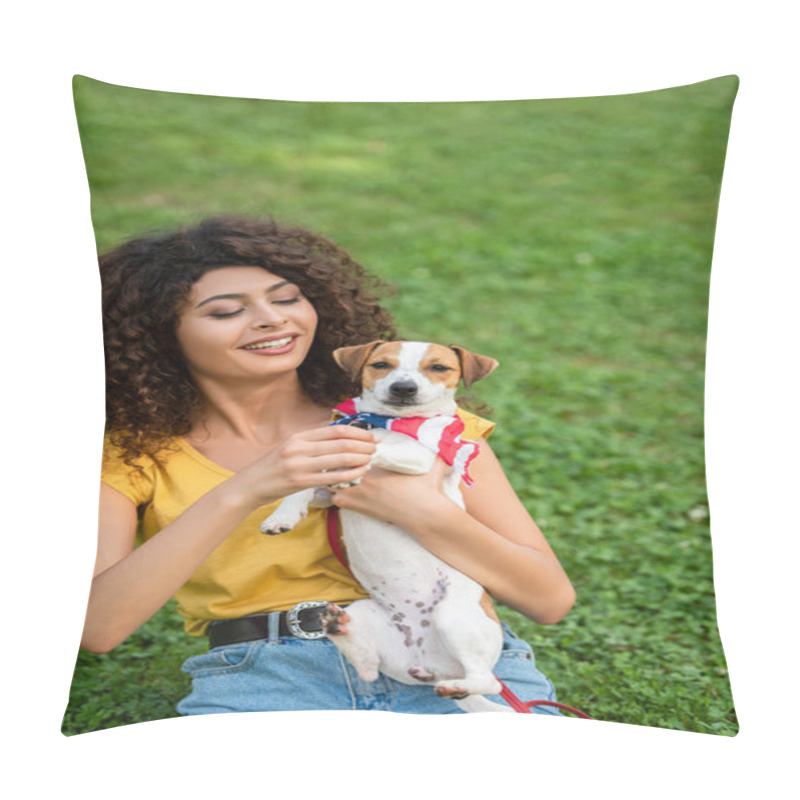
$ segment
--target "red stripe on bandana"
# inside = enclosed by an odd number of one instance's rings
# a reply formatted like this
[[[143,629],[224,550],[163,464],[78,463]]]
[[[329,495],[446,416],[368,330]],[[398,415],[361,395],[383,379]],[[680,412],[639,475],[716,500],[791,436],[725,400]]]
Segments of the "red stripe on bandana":
[[[480,449],[478,442],[460,438],[465,428],[463,421],[458,416],[436,415],[432,417],[386,417],[382,415],[364,414],[370,420],[374,420],[379,426],[395,432],[410,436],[438,455],[450,466],[458,471],[466,485],[472,486],[473,482],[468,472],[470,466]],[[356,397],[345,401],[333,410],[345,417],[360,415],[361,398]]]
[[[338,412],[344,415],[353,415],[358,413],[356,398],[352,398],[337,406],[334,411]]]
[[[388,425],[388,429],[398,433],[402,433],[416,439],[419,439],[419,430],[428,418],[418,417],[412,417],[410,418],[394,418]]]
[[[464,424],[460,419],[456,418],[441,433],[438,449],[439,454],[448,464],[452,465],[455,463],[457,454],[463,445],[460,436],[464,429]]]

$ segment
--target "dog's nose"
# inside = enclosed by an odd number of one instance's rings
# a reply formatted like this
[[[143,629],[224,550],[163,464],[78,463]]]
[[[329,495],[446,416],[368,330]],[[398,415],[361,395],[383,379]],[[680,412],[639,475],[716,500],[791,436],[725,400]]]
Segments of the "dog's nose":
[[[418,391],[418,387],[416,383],[410,380],[401,380],[391,384],[389,388],[390,394],[395,397],[401,399],[406,399],[415,395]]]

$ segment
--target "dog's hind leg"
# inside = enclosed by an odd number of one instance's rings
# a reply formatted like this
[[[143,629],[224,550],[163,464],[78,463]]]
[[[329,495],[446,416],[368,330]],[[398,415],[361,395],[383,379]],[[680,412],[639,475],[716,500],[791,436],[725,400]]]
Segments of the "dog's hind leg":
[[[449,655],[460,663],[464,674],[460,677],[437,681],[435,689],[440,696],[462,699],[468,695],[499,694],[502,688],[492,671],[502,648],[502,632],[498,623],[487,616],[477,603],[481,593],[478,587],[478,598],[473,602],[466,603],[463,597],[455,597],[451,590],[436,609],[433,621],[437,631]]]
[[[376,614],[383,614],[372,600],[360,600],[344,609],[332,603],[325,608],[320,617],[326,635],[348,659],[362,680],[370,682],[378,680],[380,659],[375,637],[372,635],[373,621]]]

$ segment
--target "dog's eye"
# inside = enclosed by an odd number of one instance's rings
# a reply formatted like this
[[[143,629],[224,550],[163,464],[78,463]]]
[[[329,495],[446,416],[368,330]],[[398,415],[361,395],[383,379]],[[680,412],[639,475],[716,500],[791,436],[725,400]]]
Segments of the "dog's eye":
[[[443,372],[448,371],[452,371],[452,368],[442,364],[434,364],[429,367],[430,371]]]
[[[378,369],[388,369],[392,366],[386,362],[380,361],[374,363],[370,365],[371,368]]]

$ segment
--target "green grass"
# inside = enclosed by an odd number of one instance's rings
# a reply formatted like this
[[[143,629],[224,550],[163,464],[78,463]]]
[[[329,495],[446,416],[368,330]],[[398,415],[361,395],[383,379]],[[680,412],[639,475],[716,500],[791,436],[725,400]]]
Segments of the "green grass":
[[[703,390],[709,272],[719,187],[735,78],[728,77],[676,89],[619,97],[495,103],[373,104],[292,103],[143,92],[76,78],[76,99],[92,195],[92,215],[100,251],[147,229],[168,227],[220,212],[264,214],[317,230],[333,238],[397,288],[389,301],[404,336],[452,341],[498,358],[502,367],[471,394],[492,406],[498,428],[491,440],[517,491],[546,534],[576,586],[579,601],[563,622],[543,628],[504,608],[501,614],[536,648],[538,664],[558,686],[560,699],[603,719],[730,736],[738,730],[716,622],[703,454]],[[203,645],[184,636],[170,606],[116,651],[104,656],[80,655],[64,730],[71,733],[174,715],[174,703],[188,688],[178,664]]]

